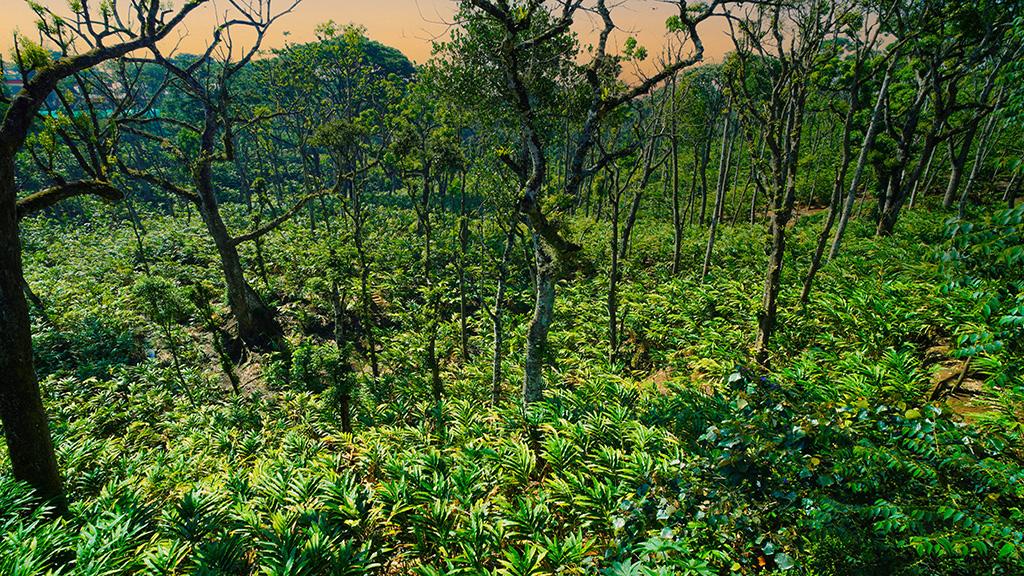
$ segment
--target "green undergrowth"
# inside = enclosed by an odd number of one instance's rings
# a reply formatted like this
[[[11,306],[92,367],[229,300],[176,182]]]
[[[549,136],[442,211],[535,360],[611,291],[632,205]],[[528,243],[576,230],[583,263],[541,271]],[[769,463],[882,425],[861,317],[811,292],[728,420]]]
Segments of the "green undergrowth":
[[[666,575],[687,574],[1018,574],[1024,569],[1021,338],[1021,212],[982,217],[969,229],[946,229],[942,214],[908,211],[893,238],[875,240],[867,223],[854,221],[841,256],[823,268],[806,309],[796,299],[821,216],[802,218],[793,230],[771,371],[748,369],[763,271],[763,230],[758,226],[726,227],[716,247],[715,265],[704,284],[691,271],[700,269],[705,238],[696,230],[685,238],[681,275],[670,275],[671,229],[655,221],[639,223],[622,285],[623,347],[614,361],[608,359],[604,271],[560,285],[548,399],[526,415],[513,402],[530,299],[525,264],[512,274],[505,403],[489,406],[489,324],[480,312],[470,321],[472,359],[459,359],[457,314],[448,310],[441,325],[439,347],[447,396],[438,416],[424,375],[422,323],[411,250],[387,230],[413,221],[404,211],[374,223],[376,297],[387,306],[380,332],[382,378],[355,375],[354,434],[342,433],[333,391],[274,373],[270,358],[238,397],[223,385],[220,367],[204,348],[196,312],[172,329],[186,365],[182,378],[174,374],[163,337],[131,289],[141,269],[127,226],[68,227],[53,241],[51,228],[25,222],[28,281],[47,304],[49,320],[36,319],[36,347],[58,455],[73,505],[69,518],[47,522],[23,485],[0,480],[0,574],[310,574]],[[253,272],[254,285],[274,299],[298,341],[314,342],[329,312],[316,262],[325,252],[326,236],[294,223],[265,242],[267,278]],[[155,217],[147,218],[146,248],[151,270],[175,284],[218,283],[210,248],[186,227]],[[971,358],[972,377],[984,382],[969,416],[942,400],[930,401],[934,372]],[[605,231],[597,224],[572,221],[594,261],[606,261]],[[483,257],[470,268],[476,290],[486,296],[492,287]],[[447,239],[438,250],[456,250]]]

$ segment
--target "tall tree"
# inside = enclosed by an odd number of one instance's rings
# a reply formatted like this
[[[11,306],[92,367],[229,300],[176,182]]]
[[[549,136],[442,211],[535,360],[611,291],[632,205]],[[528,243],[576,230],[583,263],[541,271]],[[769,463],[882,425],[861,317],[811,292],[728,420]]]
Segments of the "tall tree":
[[[444,126],[432,112],[426,91],[413,90],[405,100],[401,114],[397,119],[391,146],[398,165],[407,179],[407,190],[417,218],[417,230],[422,240],[421,263],[422,292],[428,309],[426,359],[430,375],[431,389],[435,402],[440,402],[443,394],[437,345],[440,316],[440,294],[435,266],[433,213],[436,196],[444,196],[455,175],[463,170],[465,162],[458,136],[450,126]]]
[[[736,49],[731,86],[737,97],[743,119],[761,130],[770,158],[770,183],[766,192],[770,202],[771,212],[767,250],[768,259],[754,351],[756,361],[764,366],[769,359],[770,341],[776,329],[782,270],[785,260],[788,223],[793,215],[796,197],[797,174],[810,76],[815,70],[825,44],[836,24],[850,10],[846,4],[800,1],[763,3],[747,8],[740,20],[730,20],[730,34]]]
[[[825,87],[838,85],[839,115],[842,120],[840,139],[840,154],[835,172],[827,213],[803,285],[800,298],[801,305],[807,304],[814,279],[820,267],[833,227],[844,211],[844,188],[854,152],[854,134],[858,116],[865,106],[865,85],[870,76],[886,63],[881,62],[872,67],[869,59],[874,53],[882,28],[878,23],[890,15],[881,10],[874,12],[869,4],[863,12],[853,11],[837,27],[836,51],[820,76],[824,81]],[[866,139],[864,145],[868,150],[873,141],[877,116],[872,114],[867,132],[872,134],[871,139]],[[858,162],[851,186],[855,191],[862,172],[863,164]],[[882,90],[887,89],[888,82],[884,81]]]
[[[657,72],[631,85],[619,80],[624,56],[611,53],[608,39],[616,28],[610,5],[604,0],[562,0],[551,3],[535,0],[510,3],[503,0],[463,0],[457,19],[458,27],[451,42],[442,47],[441,54],[453,67],[468,64],[484,79],[482,83],[492,91],[489,102],[497,102],[509,108],[518,133],[507,148],[521,150],[522,154],[504,156],[524,178],[517,206],[529,226],[533,240],[535,265],[534,310],[527,334],[522,403],[525,407],[543,398],[545,386],[543,371],[548,352],[548,336],[554,317],[556,283],[584,267],[580,246],[568,239],[544,202],[546,189],[551,186],[548,157],[552,140],[548,123],[552,94],[569,94],[579,105],[580,119],[568,151],[566,174],[559,192],[570,198],[577,198],[587,179],[627,150],[594,158],[596,142],[603,124],[613,112],[651,92],[681,70],[703,60],[704,47],[696,27],[716,13],[723,3],[719,0],[695,7],[684,2],[672,2],[679,12],[669,20],[669,30],[680,37],[689,52],[677,54]],[[575,18],[584,12],[595,14],[601,23],[595,44],[585,51],[573,40],[570,28]],[[637,53],[635,43],[626,48]]]
[[[370,40],[363,29],[355,26],[338,27],[331,21],[317,27],[317,42],[290,45],[274,51],[274,57],[254,62],[255,69],[243,97],[280,112],[257,134],[276,150],[273,162],[256,162],[256,169],[270,177],[281,155],[296,160],[288,163],[301,166],[302,174],[296,178],[305,186],[318,187],[333,179],[341,183],[340,198],[323,197],[325,222],[329,223],[338,206],[345,217],[348,233],[343,236],[355,252],[358,269],[358,293],[359,307],[358,334],[350,334],[369,362],[373,378],[379,378],[381,372],[378,354],[378,328],[373,300],[372,205],[374,198],[372,187],[390,141],[387,125],[391,109],[400,101],[413,72],[412,65],[399,54]],[[326,166],[321,166],[324,154],[332,161]]]
[[[283,10],[274,11],[271,0],[259,0],[251,4],[237,5],[237,12],[217,26],[211,43],[204,53],[196,57],[172,58],[157,46],[150,47],[152,56],[144,61],[161,66],[175,79],[173,86],[185,93],[198,119],[160,115],[142,122],[133,119],[122,124],[123,130],[155,144],[174,157],[175,164],[183,168],[177,176],[167,176],[123,163],[122,168],[130,177],[157,186],[195,206],[216,248],[226,285],[229,308],[237,323],[238,336],[247,345],[261,349],[286,349],[282,329],[275,317],[275,312],[248,282],[238,248],[243,243],[257,240],[274,230],[297,213],[312,199],[336,190],[342,180],[338,180],[332,188],[306,191],[292,206],[270,221],[239,234],[232,234],[220,211],[221,198],[214,175],[219,166],[229,166],[234,159],[235,143],[233,132],[240,123],[262,121],[262,114],[256,110],[247,117],[240,117],[241,110],[232,101],[233,84],[260,50],[267,31],[273,23],[293,9],[300,0],[292,0]],[[256,36],[248,48],[237,52],[231,36],[241,30],[249,31]],[[219,50],[222,58],[213,58]]]
[[[96,12],[85,2],[73,3],[70,17],[60,15],[38,4],[31,4],[39,17],[39,31],[58,53],[54,60],[40,45],[29,45],[19,40],[19,59],[24,81],[23,88],[8,101],[0,125],[0,371],[4,376],[0,383],[0,413],[15,478],[27,482],[59,514],[66,511],[66,501],[33,362],[30,319],[23,289],[24,281],[18,225],[19,217],[72,196],[87,194],[116,196],[110,185],[101,180],[72,182],[41,191],[19,200],[15,158],[26,142],[41,108],[62,81],[107,61],[154,46],[180,24],[204,0],[194,0],[175,10],[163,10],[158,2],[132,0],[123,9],[133,14],[128,25]]]
[[[908,86],[910,90],[891,90],[886,105],[885,137],[890,141],[891,154],[877,164],[880,175],[876,234],[883,237],[892,234],[902,208],[921,177],[936,147],[963,131],[972,131],[973,120],[959,126],[952,122],[954,116],[966,109],[981,113],[991,106],[988,101],[992,85],[1000,70],[1019,48],[1014,42],[1004,42],[1014,19],[1020,16],[1020,7],[1015,3],[1007,4],[998,0],[982,0],[966,3],[949,0],[930,0],[926,2],[901,2],[885,24],[885,32],[902,41],[894,46],[905,55],[905,65],[896,76],[895,84]],[[974,99],[965,85],[980,68],[985,69],[989,78]]]

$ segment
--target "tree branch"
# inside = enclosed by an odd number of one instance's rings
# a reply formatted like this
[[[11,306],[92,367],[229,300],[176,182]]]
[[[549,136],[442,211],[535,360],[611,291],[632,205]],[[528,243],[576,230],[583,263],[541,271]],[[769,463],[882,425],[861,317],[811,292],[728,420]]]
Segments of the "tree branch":
[[[91,195],[99,197],[109,202],[113,202],[123,199],[123,193],[106,182],[95,180],[85,180],[72,182],[45,189],[18,200],[17,205],[17,216],[19,220],[43,210],[69,198],[85,195]]]
[[[255,240],[271,232],[290,219],[310,201],[314,199],[337,191],[336,187],[307,194],[301,198],[286,211],[264,225],[241,235],[235,237],[230,240],[231,244],[236,246],[242,243]]]

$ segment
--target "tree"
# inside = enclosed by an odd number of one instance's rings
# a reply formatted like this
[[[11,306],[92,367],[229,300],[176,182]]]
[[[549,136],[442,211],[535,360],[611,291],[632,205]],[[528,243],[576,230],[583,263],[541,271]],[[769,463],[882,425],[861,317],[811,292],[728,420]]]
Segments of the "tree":
[[[427,364],[431,374],[431,389],[435,402],[440,403],[443,395],[443,388],[440,378],[440,364],[437,355],[437,342],[440,317],[440,289],[437,283],[433,250],[433,222],[431,218],[436,195],[443,196],[457,173],[464,169],[465,161],[458,136],[451,127],[443,125],[430,108],[425,91],[413,90],[404,101],[401,115],[397,118],[391,147],[399,169],[408,180],[406,186],[417,220],[417,230],[423,241],[421,260],[424,297],[428,310]]]
[[[41,46],[19,43],[19,61],[24,81],[23,88],[9,100],[0,125],[0,372],[5,375],[0,387],[0,411],[15,478],[26,482],[59,514],[64,514],[67,506],[33,363],[30,320],[23,290],[24,282],[18,226],[20,217],[69,197],[90,194],[111,198],[119,195],[106,181],[96,180],[59,185],[20,200],[15,171],[15,157],[22,148],[45,101],[63,80],[110,60],[155,46],[205,0],[192,0],[176,10],[162,11],[159,3],[133,0],[124,9],[133,12],[130,28],[91,11],[87,3],[72,4],[72,18],[62,17],[44,6],[32,4],[40,19],[39,30],[57,48],[59,55],[53,60]],[[85,52],[76,49],[81,43],[90,47]]]
[[[988,99],[999,71],[1020,48],[1014,42],[1003,42],[1018,11],[1005,6],[1002,2],[985,0],[969,3],[934,0],[926,2],[900,3],[894,12],[894,17],[886,21],[885,32],[902,41],[894,46],[905,54],[904,65],[898,70],[886,104],[885,135],[893,151],[877,163],[879,189],[876,234],[884,237],[892,234],[902,208],[921,177],[936,147],[962,131],[972,132],[973,119],[960,127],[950,124],[955,115],[964,110],[983,112],[991,108]],[[988,73],[977,99],[967,98],[965,84],[982,66]],[[950,180],[958,183],[959,178],[954,175]],[[926,102],[930,113],[926,116]]]
[[[756,361],[764,366],[769,358],[770,340],[776,329],[782,269],[785,261],[787,227],[795,207],[797,178],[810,76],[817,66],[830,33],[850,8],[846,4],[804,1],[793,3],[766,3],[747,8],[742,18],[730,18],[730,34],[736,49],[731,86],[741,107],[742,119],[762,131],[770,159],[770,185],[765,192],[770,201],[771,211],[767,249],[768,260],[754,351]]]
[[[186,94],[201,121],[162,115],[142,120],[130,119],[122,124],[123,130],[170,152],[177,164],[186,168],[180,178],[188,183],[122,163],[122,168],[130,177],[156,186],[188,202],[196,207],[216,248],[226,283],[228,304],[237,324],[239,338],[248,345],[260,349],[286,350],[282,328],[276,320],[274,311],[252,287],[246,278],[238,248],[243,243],[258,240],[292,217],[312,199],[335,191],[343,180],[339,177],[332,188],[306,192],[286,210],[270,221],[241,234],[232,234],[220,211],[220,200],[214,176],[216,167],[234,160],[236,124],[260,122],[262,118],[259,111],[244,119],[239,117],[240,110],[232,102],[232,84],[259,51],[267,30],[277,19],[291,11],[301,0],[293,0],[284,10],[273,12],[269,0],[260,0],[255,4],[237,7],[238,13],[217,26],[211,43],[203,55],[193,58],[170,58],[157,46],[150,47],[152,57],[145,60],[164,68],[174,79],[173,86]],[[252,45],[238,54],[233,53],[232,31],[249,30],[256,35]],[[213,56],[219,48],[223,48],[223,61],[215,61]]]
[[[531,230],[535,264],[534,310],[527,334],[525,366],[521,400],[525,408],[543,398],[545,385],[543,370],[548,352],[548,336],[554,317],[556,283],[585,268],[580,246],[569,240],[545,204],[545,193],[550,186],[549,157],[551,138],[552,99],[565,98],[579,103],[580,119],[566,157],[566,175],[559,191],[567,198],[578,198],[584,182],[616,158],[629,154],[630,148],[618,150],[594,160],[595,147],[603,124],[615,111],[644,96],[682,70],[702,60],[705,51],[696,26],[714,15],[724,2],[718,0],[696,7],[678,1],[678,14],[669,20],[669,30],[683,39],[690,53],[677,53],[659,71],[630,86],[619,79],[623,57],[609,52],[609,38],[615,27],[611,9],[605,0],[565,0],[551,4],[536,0],[529,0],[512,5],[504,1],[466,0],[462,1],[452,41],[440,47],[440,53],[454,68],[464,67],[475,71],[488,95],[484,102],[505,107],[508,120],[515,126],[515,134],[505,148],[521,152],[502,156],[523,183],[516,206]],[[575,17],[585,11],[595,13],[602,23],[595,44],[584,53],[569,31]],[[635,43],[626,49],[637,50]]]
[[[804,279],[800,300],[801,305],[805,305],[809,299],[812,286],[834,226],[838,217],[841,228],[845,228],[852,205],[852,198],[846,207],[843,191],[853,156],[853,139],[858,115],[865,106],[865,84],[884,62],[871,66],[870,58],[875,50],[882,28],[877,24],[889,15],[880,11],[864,13],[852,12],[839,24],[838,31],[845,42],[836,42],[837,51],[818,76],[818,80],[825,86],[838,85],[842,123],[840,139],[840,157],[836,169],[826,217],[815,248],[808,271]],[[867,152],[873,143],[879,119],[877,105],[870,117],[860,157],[855,168],[850,188],[854,197],[862,173]],[[887,70],[880,91],[887,91],[889,75]]]
[[[289,143],[288,147],[279,146],[280,154],[298,151],[295,163],[302,166],[301,181],[321,184],[332,177],[342,183],[338,197],[320,197],[328,229],[336,207],[340,208],[347,224],[346,240],[352,244],[358,265],[359,333],[366,343],[357,347],[368,358],[374,379],[380,378],[376,321],[371,294],[373,257],[370,250],[372,186],[376,174],[386,167],[380,165],[391,141],[387,124],[411,77],[412,65],[400,55],[368,39],[363,29],[353,26],[340,28],[329,22],[317,27],[317,42],[291,45],[275,51],[275,58],[254,63],[258,68],[246,96],[274,110],[288,111],[270,121],[261,137],[270,147],[282,140]],[[256,169],[269,176],[277,169],[273,162],[260,162]],[[320,166],[323,153],[331,160],[326,166]]]

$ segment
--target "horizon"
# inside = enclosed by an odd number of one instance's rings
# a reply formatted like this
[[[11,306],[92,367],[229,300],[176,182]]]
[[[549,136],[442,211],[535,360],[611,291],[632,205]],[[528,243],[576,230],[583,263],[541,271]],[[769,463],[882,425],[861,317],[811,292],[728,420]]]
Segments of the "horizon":
[[[458,5],[458,0],[349,0],[344,6],[333,0],[303,0],[292,12],[284,16],[269,29],[263,46],[264,52],[287,44],[314,41],[316,26],[332,20],[339,25],[353,24],[364,27],[369,38],[397,49],[416,65],[422,65],[430,59],[434,42],[448,37]],[[618,28],[610,41],[619,49],[627,37],[633,36],[648,49],[649,56],[640,68],[648,72],[656,66],[657,59],[666,45],[665,20],[674,13],[670,4],[649,0],[635,0],[621,4],[615,14]],[[36,17],[25,0],[0,0],[8,6],[9,17],[0,22],[0,50],[8,61],[16,31],[38,41],[38,34],[29,34],[35,27]],[[179,44],[178,53],[197,53],[206,48],[210,30],[215,22],[215,3],[210,3],[186,18],[186,33],[170,40]],[[702,24],[702,39],[705,45],[705,63],[716,62],[733,47],[720,21]],[[583,42],[596,30],[598,23],[592,14],[573,25]],[[61,2],[43,1],[43,6],[56,7]],[[636,75],[636,70],[626,70],[628,74]]]

